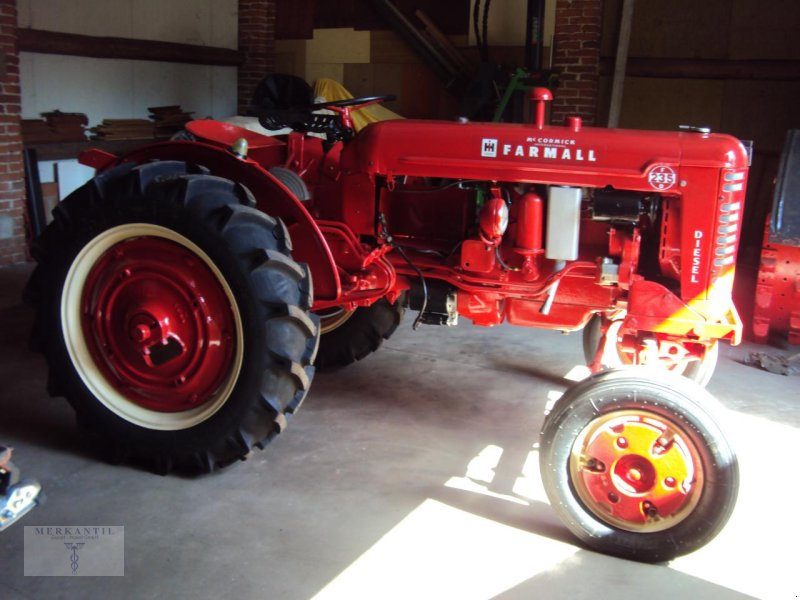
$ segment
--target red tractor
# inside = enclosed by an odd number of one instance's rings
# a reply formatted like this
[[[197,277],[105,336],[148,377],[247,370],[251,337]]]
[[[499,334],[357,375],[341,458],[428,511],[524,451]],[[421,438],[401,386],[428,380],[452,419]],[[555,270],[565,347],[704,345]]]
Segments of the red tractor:
[[[641,560],[665,560],[700,547],[722,529],[734,507],[738,482],[737,459],[711,416],[713,400],[701,387],[712,376],[720,340],[739,343],[742,327],[730,298],[749,157],[740,140],[692,128],[676,133],[584,128],[576,116],[561,126],[545,125],[547,89],[536,89],[534,123],[518,124],[398,120],[373,124],[354,135],[350,112],[387,97],[360,98],[315,105],[330,112],[264,115],[261,122],[273,129],[288,124],[296,130],[284,137],[269,137],[216,121],[192,121],[186,139],[148,145],[120,158],[95,149],[82,155],[82,162],[97,169],[97,176],[57,206],[52,223],[34,245],[37,267],[26,291],[37,312],[33,338],[49,363],[48,392],[67,397],[83,424],[119,459],[147,460],[161,473],[177,466],[209,471],[237,460],[282,431],[307,394],[316,368],[336,368],[366,357],[395,331],[406,307],[418,312],[414,324],[454,325],[461,316],[483,327],[503,323],[575,331],[583,329],[586,360],[596,374],[567,391],[547,415],[540,440],[541,473],[553,506],[573,532],[593,549]]]

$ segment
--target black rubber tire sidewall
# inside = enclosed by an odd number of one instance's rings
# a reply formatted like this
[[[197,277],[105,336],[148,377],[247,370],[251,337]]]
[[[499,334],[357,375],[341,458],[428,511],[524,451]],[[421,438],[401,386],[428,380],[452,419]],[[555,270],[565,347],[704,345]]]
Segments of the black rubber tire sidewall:
[[[405,310],[402,296],[393,304],[383,297],[368,307],[358,307],[344,323],[332,330],[320,336],[320,347],[314,364],[320,371],[337,369],[361,360],[378,349],[385,340],[389,339],[396,330],[402,320]]]
[[[184,169],[154,177],[146,176],[147,170],[166,166],[145,165],[119,177],[109,176],[107,181],[91,182],[65,200],[53,225],[39,243],[39,266],[35,277],[52,291],[39,291],[40,309],[36,331],[50,367],[50,392],[68,397],[81,424],[98,436],[105,450],[122,458],[146,459],[157,472],[168,472],[175,464],[206,471],[243,457],[255,445],[263,445],[285,426],[285,414],[293,412],[302,400],[314,371],[311,363],[317,345],[316,331],[306,332],[305,347],[289,360],[269,344],[271,323],[279,323],[295,305],[294,313],[306,311],[310,305],[310,280],[306,269],[291,261],[281,236],[284,226],[251,208],[247,192],[230,182],[203,175],[186,175]],[[211,417],[187,429],[162,431],[143,427],[118,416],[94,397],[75,369],[65,343],[61,325],[61,298],[66,275],[79,252],[97,235],[113,227],[133,223],[148,223],[163,226],[193,242],[206,254],[223,275],[234,296],[244,332],[243,362],[228,399]],[[284,304],[265,303],[267,292],[250,269],[267,251],[289,266],[278,271],[291,273],[291,264],[304,276],[284,280],[285,288],[297,287]],[[191,207],[183,204],[183,186],[200,184],[215,188],[207,194],[198,193]],[[238,249],[221,233],[225,227],[244,227]],[[296,338],[299,330],[313,321],[289,323],[289,335]],[[146,194],[135,188],[146,186]]]
[[[581,382],[566,392],[546,418],[540,438],[540,467],[544,486],[552,505],[570,531],[591,549],[629,559],[650,562],[666,561],[699,548],[715,537],[727,522],[734,508],[738,489],[738,465],[735,455],[719,427],[712,411],[716,401],[700,386],[684,378],[643,367],[630,367],[606,371]],[[678,425],[698,451],[704,474],[704,483],[700,498],[692,513],[672,528],[653,533],[635,533],[616,528],[601,520],[585,507],[577,495],[570,479],[568,464],[574,441],[582,430],[594,419],[609,412],[626,409],[647,410]]]

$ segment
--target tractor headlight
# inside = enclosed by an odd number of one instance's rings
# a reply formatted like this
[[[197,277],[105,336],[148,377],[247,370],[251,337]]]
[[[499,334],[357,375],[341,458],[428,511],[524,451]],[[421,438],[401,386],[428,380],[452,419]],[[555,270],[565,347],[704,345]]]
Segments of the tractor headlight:
[[[502,237],[507,229],[509,222],[509,210],[505,201],[499,197],[493,197],[487,201],[481,209],[480,218],[480,227],[484,237],[490,240],[497,240]]]

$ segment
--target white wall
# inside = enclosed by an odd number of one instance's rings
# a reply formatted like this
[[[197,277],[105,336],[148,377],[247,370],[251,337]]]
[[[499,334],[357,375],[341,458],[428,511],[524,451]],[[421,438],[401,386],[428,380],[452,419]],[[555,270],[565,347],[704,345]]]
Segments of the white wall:
[[[147,108],[151,106],[178,104],[198,118],[209,116],[220,118],[235,114],[237,87],[236,67],[219,67],[148,61],[101,59],[22,52],[20,56],[20,74],[23,118],[39,118],[41,113],[57,109],[67,112],[86,113],[92,126],[107,118],[147,118]],[[238,0],[18,0],[18,23],[20,27],[97,36],[124,37],[230,48],[237,49]]]
[[[106,118],[148,118],[148,107],[178,104],[186,111],[194,112],[194,118],[212,117],[221,118],[234,114],[236,110],[237,78],[236,67],[214,67],[198,65],[52,55],[22,52],[20,56],[20,75],[23,119],[41,118],[39,114],[57,109],[66,112],[78,112],[86,114],[92,127]]]

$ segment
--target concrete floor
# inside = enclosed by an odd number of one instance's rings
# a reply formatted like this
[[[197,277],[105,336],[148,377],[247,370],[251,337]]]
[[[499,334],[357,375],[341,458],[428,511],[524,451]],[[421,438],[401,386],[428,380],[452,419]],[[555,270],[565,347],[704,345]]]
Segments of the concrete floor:
[[[800,527],[791,507],[800,495],[796,464],[800,434],[800,379],[761,372],[740,362],[756,346],[723,347],[718,371],[709,388],[727,407],[725,428],[739,455],[742,485],[735,514],[720,536],[701,550],[664,565],[642,565],[582,550],[552,511],[539,484],[534,447],[548,394],[566,389],[565,373],[582,361],[580,336],[507,327],[481,329],[466,322],[454,329],[427,327],[413,333],[409,318],[377,354],[337,374],[318,375],[304,406],[286,433],[264,451],[222,472],[199,478],[163,477],[99,461],[79,437],[70,408],[63,400],[46,397],[44,360],[26,350],[31,314],[18,300],[29,267],[0,269],[0,441],[16,447],[15,459],[25,475],[40,479],[49,500],[0,536],[0,597],[4,599],[99,598],[386,599],[638,598],[798,598],[797,549]],[[23,577],[23,533],[25,525],[123,525],[125,529],[125,577]]]

